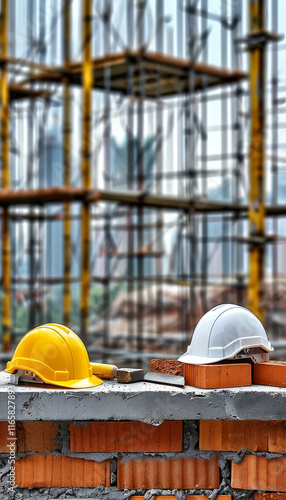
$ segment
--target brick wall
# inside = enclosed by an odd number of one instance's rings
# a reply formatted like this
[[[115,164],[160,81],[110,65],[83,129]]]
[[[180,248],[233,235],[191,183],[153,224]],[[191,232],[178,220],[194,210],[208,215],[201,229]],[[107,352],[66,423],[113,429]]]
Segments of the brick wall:
[[[200,421],[165,421],[159,426],[138,422],[117,422],[113,421],[99,422],[17,422],[17,454],[16,467],[17,499],[34,498],[77,498],[78,490],[85,498],[134,499],[166,499],[183,498],[197,500],[219,495],[219,500],[227,500],[243,498],[258,500],[286,500],[286,421]],[[7,457],[7,423],[0,421],[0,443],[1,461]],[[5,498],[5,481],[1,476],[0,485],[0,498]]]

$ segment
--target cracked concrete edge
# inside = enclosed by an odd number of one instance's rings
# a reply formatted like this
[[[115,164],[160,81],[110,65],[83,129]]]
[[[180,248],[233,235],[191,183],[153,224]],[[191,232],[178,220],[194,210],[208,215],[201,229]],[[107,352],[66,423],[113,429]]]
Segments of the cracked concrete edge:
[[[16,420],[66,420],[66,414],[70,415],[70,420],[93,420],[96,415],[96,420],[135,420],[155,425],[159,425],[164,420],[257,420],[257,414],[260,420],[284,420],[286,405],[286,388],[263,386],[254,386],[224,389],[200,389],[187,386],[182,389],[175,389],[168,386],[139,382],[130,386],[110,381],[96,388],[79,390],[61,390],[39,387],[9,385],[6,373],[0,371],[0,420],[7,421],[7,392],[13,388],[16,406]]]

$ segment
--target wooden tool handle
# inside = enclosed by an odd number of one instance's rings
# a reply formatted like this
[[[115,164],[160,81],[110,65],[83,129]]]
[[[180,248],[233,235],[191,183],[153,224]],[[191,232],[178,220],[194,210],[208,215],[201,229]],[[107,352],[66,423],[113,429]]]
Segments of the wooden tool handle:
[[[117,377],[117,372],[118,368],[114,365],[95,363],[91,362],[90,365],[91,366],[93,370],[93,374],[103,379],[112,379]]]

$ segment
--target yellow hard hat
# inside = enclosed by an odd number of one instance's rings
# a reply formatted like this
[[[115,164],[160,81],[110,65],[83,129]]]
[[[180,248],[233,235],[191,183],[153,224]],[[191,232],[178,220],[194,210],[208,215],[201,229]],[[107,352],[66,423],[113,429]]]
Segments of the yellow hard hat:
[[[70,388],[84,388],[97,386],[103,383],[101,379],[95,376],[90,365],[88,354],[84,345],[80,338],[71,329],[59,324],[49,323],[37,327],[26,333],[17,346],[13,355],[12,360],[7,363],[6,372],[14,373],[18,370],[22,369],[34,372],[40,379],[49,384]]]

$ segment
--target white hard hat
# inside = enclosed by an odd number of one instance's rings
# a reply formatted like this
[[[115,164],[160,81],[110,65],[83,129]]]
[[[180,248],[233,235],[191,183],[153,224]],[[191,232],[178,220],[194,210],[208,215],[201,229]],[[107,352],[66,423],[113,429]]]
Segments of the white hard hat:
[[[234,358],[240,351],[247,350],[251,348],[261,348],[265,352],[274,351],[268,339],[265,329],[259,319],[249,310],[241,306],[230,304],[222,304],[213,308],[204,315],[198,323],[194,331],[191,343],[188,347],[187,352],[180,357],[179,361],[189,364],[206,364],[215,363],[222,360]]]

